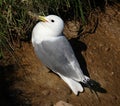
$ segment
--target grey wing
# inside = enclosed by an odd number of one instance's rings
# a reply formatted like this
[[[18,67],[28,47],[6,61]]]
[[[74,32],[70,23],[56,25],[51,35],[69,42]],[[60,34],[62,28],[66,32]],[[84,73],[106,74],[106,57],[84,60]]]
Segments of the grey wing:
[[[84,76],[81,70],[77,60],[71,47],[69,43],[65,37],[63,36],[61,37],[57,37],[59,38],[54,41],[47,41],[49,40],[43,41],[39,46],[37,43],[36,48],[36,50],[35,48],[36,53],[42,62],[53,71],[58,74],[65,75],[63,76],[69,77],[75,80],[81,81],[82,80]]]

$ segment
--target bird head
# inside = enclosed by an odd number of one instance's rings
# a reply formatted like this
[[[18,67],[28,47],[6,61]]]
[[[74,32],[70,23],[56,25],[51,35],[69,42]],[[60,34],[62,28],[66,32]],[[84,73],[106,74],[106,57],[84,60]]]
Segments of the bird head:
[[[64,24],[63,20],[59,17],[55,15],[49,15],[47,16],[39,16],[39,20],[40,20],[44,27],[46,27],[47,30],[51,32],[48,33],[53,32],[55,33],[53,35],[57,36],[61,34],[63,30],[64,26]]]

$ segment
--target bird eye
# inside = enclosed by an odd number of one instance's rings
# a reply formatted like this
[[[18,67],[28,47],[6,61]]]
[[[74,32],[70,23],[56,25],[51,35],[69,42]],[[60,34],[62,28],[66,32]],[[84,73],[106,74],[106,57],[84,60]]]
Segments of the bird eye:
[[[54,22],[54,20],[51,20],[51,22]]]

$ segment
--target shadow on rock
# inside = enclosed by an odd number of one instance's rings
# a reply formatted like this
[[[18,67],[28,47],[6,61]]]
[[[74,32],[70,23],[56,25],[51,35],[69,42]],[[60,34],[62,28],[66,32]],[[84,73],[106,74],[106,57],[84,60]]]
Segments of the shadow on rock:
[[[14,77],[13,79],[13,73],[14,75],[17,69],[15,68],[17,68],[16,65],[7,65],[5,66],[0,66],[0,106],[22,106],[20,105],[24,106],[28,106],[29,105],[24,105],[23,102],[25,101],[21,101],[19,98],[19,97],[22,93],[22,91],[18,89],[14,89],[12,86],[17,79]]]
[[[77,59],[83,72],[85,75],[90,77],[89,73],[87,69],[87,65],[85,60],[81,53],[82,51],[86,51],[87,49],[87,48],[86,44],[80,41],[78,41],[80,40],[76,38],[72,38],[71,40],[70,38],[70,43],[73,49]],[[92,90],[96,92],[104,93],[108,92],[103,88],[102,88],[100,84],[97,82],[91,79],[91,80],[88,81],[88,84],[81,84],[84,86],[90,88],[90,89],[92,93]]]
[[[0,106],[13,106],[13,103],[11,103],[11,98],[9,96],[9,88],[10,82],[6,81],[6,74],[5,74],[8,69],[9,71],[9,68],[13,67],[11,66],[7,66],[3,67],[5,66],[0,66]]]
[[[77,59],[84,74],[88,76],[89,76],[88,70],[87,69],[87,65],[84,58],[81,53],[82,51],[86,51],[87,47],[86,44],[85,44],[77,39],[75,38],[73,38],[69,40],[74,52]]]

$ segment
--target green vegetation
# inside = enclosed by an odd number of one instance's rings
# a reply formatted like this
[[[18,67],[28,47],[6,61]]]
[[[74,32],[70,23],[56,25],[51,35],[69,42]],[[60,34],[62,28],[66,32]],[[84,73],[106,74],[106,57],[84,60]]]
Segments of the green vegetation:
[[[78,18],[82,20],[83,24],[86,24],[87,16],[89,15],[90,11],[96,9],[94,8],[98,7],[102,9],[104,8],[105,4],[109,3],[118,2],[118,0],[101,0],[100,3],[96,0],[0,0],[0,60],[3,56],[3,49],[5,48],[10,52],[14,50],[14,45],[22,40],[26,41],[30,41],[31,31],[36,20],[32,19],[29,15],[29,11],[30,11],[37,14],[44,15],[52,14],[56,14],[60,16],[65,20],[74,20],[78,19]]]

